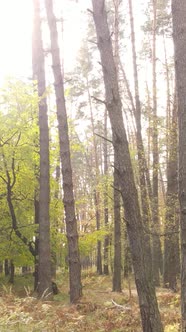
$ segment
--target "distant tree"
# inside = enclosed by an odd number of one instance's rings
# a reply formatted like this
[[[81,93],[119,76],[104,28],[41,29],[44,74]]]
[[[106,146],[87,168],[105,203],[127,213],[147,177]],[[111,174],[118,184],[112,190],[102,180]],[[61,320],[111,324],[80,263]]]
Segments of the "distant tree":
[[[152,91],[153,97],[152,95],[153,103],[152,107],[153,113],[153,122],[152,145],[153,165],[152,188],[153,195],[152,200],[152,212],[153,228],[155,232],[159,231],[159,206],[158,202],[159,192],[159,181],[158,183],[159,175],[159,161],[158,138],[158,127],[157,104],[157,75],[156,66],[157,60],[156,51],[156,41],[157,19],[157,0],[152,1],[153,14],[152,37],[152,81],[153,79],[152,86]],[[153,272],[155,283],[157,286],[160,284],[159,273],[162,272],[162,260],[161,243],[158,235],[152,235],[152,241],[153,253],[152,258]]]
[[[177,279],[179,275],[180,271],[179,243],[179,233],[178,194],[178,157],[177,153],[178,137],[177,111],[177,105],[176,100],[173,104],[173,107],[170,121],[171,123],[169,129],[168,159],[167,168],[167,183],[166,202],[165,225],[164,230],[165,234],[164,241],[164,265],[163,278],[164,286],[176,291],[177,287]]]

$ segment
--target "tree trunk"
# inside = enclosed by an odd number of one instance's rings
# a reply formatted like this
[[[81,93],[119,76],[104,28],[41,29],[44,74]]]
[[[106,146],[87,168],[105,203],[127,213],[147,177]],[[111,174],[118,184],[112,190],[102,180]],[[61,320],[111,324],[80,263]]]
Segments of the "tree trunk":
[[[169,288],[175,291],[177,284],[177,277],[180,271],[179,264],[180,260],[179,255],[179,229],[178,206],[178,173],[177,146],[177,110],[176,105],[174,105],[172,117],[172,124],[170,129],[169,127],[169,144],[167,148],[169,149],[167,172],[167,185],[166,210],[165,231],[164,231],[166,235],[164,241],[164,272],[163,276],[164,286]]]
[[[105,179],[104,192],[104,218],[105,228],[107,232],[108,230],[108,221],[109,223],[108,216],[108,151],[107,132],[107,111],[105,108],[104,121],[104,138],[105,138],[103,143],[104,163],[104,175]],[[107,234],[104,239],[104,269],[103,271],[105,275],[108,275],[109,273],[109,235]]]
[[[176,80],[176,84],[178,103],[178,118],[179,140],[179,168],[178,172],[179,176],[179,191],[180,213],[181,241],[181,300],[182,322],[182,332],[186,332],[186,60],[185,56],[186,52],[186,4],[185,0],[172,0],[173,33],[174,44],[175,50],[175,60]]]
[[[87,74],[86,81],[86,85],[87,89],[89,106],[90,110],[90,117],[92,130],[93,138],[94,157],[95,175],[95,182],[94,199],[96,214],[96,224],[97,230],[100,230],[101,225],[100,222],[101,222],[100,215],[100,193],[98,188],[99,186],[99,181],[100,175],[98,157],[98,151],[96,139],[95,128],[94,121],[92,104],[90,92],[89,81],[88,76]],[[103,272],[102,265],[102,249],[101,251],[102,244],[100,240],[98,240],[97,245],[97,273],[101,276]]]
[[[4,264],[4,268],[5,276],[9,276],[10,272],[9,267],[9,263],[8,259],[5,259]]]
[[[39,0],[33,0],[34,10],[33,42],[33,76],[36,80],[37,78],[39,103],[39,124],[40,146],[40,173],[39,210],[39,253],[38,276],[38,296],[41,298],[52,297],[51,267],[50,242],[50,231],[49,210],[50,190],[49,159],[49,130],[48,126],[47,103],[46,98],[43,96],[46,90],[45,76],[44,57],[43,47],[42,43],[41,26],[40,9]]]
[[[106,104],[110,119],[112,130],[114,151],[115,151],[118,163],[118,171],[120,182],[120,188],[124,206],[127,226],[134,268],[136,285],[138,293],[143,330],[145,332],[157,332],[163,331],[153,282],[152,275],[147,267],[149,261],[144,246],[145,237],[144,236],[137,193],[135,185],[128,144],[122,116],[122,106],[119,91],[117,77],[112,48],[111,37],[107,21],[107,15],[104,0],[92,0],[93,8],[93,14],[97,35],[97,40],[101,58],[106,96]]]
[[[114,261],[113,280],[112,289],[117,292],[121,292],[122,288],[121,283],[121,201],[120,186],[118,172],[118,164],[116,155],[114,152],[114,179],[113,183],[114,189],[113,195],[114,199]],[[118,79],[119,63],[119,33],[120,27],[119,22],[119,7],[121,3],[121,1],[117,0],[113,0],[114,8],[114,59],[116,70],[117,77]]]
[[[122,289],[121,284],[121,210],[120,212],[121,207],[120,200],[121,202],[120,185],[118,170],[118,163],[116,159],[116,155],[115,153],[114,160],[114,211],[114,265],[113,280],[113,284],[112,289],[117,292],[121,292]]]
[[[99,230],[100,230],[100,218],[99,201],[99,192],[95,190],[94,191],[94,201],[96,213],[96,229]],[[99,239],[97,242],[97,265],[96,263],[97,269],[97,273],[100,275],[102,275],[103,271],[102,270],[102,260],[101,247],[101,242]]]
[[[155,232],[159,232],[159,213],[158,190],[158,178],[159,162],[158,139],[158,127],[157,104],[157,98],[156,79],[157,81],[156,74],[156,60],[157,62],[156,55],[156,20],[157,0],[153,0],[153,30],[152,60],[153,82],[153,132],[152,137],[153,135],[153,140],[152,144],[153,144],[152,150],[153,158],[153,179],[152,186],[153,190],[152,207],[152,211],[153,227]],[[153,253],[152,257],[153,273],[154,279],[156,286],[159,286],[160,282],[159,272],[163,273],[162,272],[162,259],[161,244],[160,239],[158,235],[152,235],[152,249],[153,247],[152,253]]]
[[[15,267],[12,259],[10,262],[10,276],[9,283],[14,284],[15,269]]]
[[[132,0],[128,0],[129,6],[130,25],[131,29],[131,41],[132,47],[133,65],[134,79],[135,101],[135,107],[134,114],[136,125],[136,130],[137,152],[138,156],[139,174],[140,191],[141,201],[142,212],[143,222],[146,229],[146,237],[145,246],[147,243],[147,252],[150,245],[150,237],[148,233],[151,216],[147,187],[145,175],[146,175],[146,160],[144,147],[141,129],[141,104],[139,94],[139,90],[138,75],[137,66],[136,45],[135,38],[134,23],[132,3]],[[148,268],[149,268],[151,272],[151,252],[149,252],[149,264]]]
[[[45,3],[50,33],[51,44],[52,64],[55,84],[54,85],[56,97],[57,113],[58,127],[60,150],[60,157],[62,165],[62,169],[63,189],[64,195],[63,199],[66,218],[66,224],[68,245],[69,265],[70,293],[70,299],[71,303],[76,302],[82,294],[81,277],[81,269],[78,242],[77,222],[75,212],[75,206],[73,188],[72,173],[70,153],[70,146],[68,132],[68,127],[67,116],[64,93],[64,87],[63,78],[61,70],[60,55],[58,44],[58,36],[56,20],[53,10],[53,0],[45,0]]]
[[[38,230],[36,230],[35,235],[35,249],[34,266],[34,290],[37,290],[39,279],[39,274],[38,276],[39,270],[38,272],[39,260],[39,237]],[[38,228],[39,222],[39,203],[36,192],[35,191],[34,204],[35,220],[35,224]]]

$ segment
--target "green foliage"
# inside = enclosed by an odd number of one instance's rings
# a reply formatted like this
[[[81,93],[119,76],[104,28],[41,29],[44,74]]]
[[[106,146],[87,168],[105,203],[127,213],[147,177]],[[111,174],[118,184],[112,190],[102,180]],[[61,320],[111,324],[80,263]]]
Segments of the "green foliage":
[[[0,92],[0,120],[1,124],[0,133],[0,185],[1,195],[0,204],[1,210],[0,214],[1,220],[1,234],[0,257],[5,258],[13,259],[16,265],[19,266],[26,264],[32,264],[33,258],[25,246],[15,234],[12,228],[12,220],[7,201],[7,185],[10,184],[11,192],[11,198],[17,221],[17,226],[20,232],[31,242],[36,230],[34,223],[34,196],[38,186],[37,178],[39,165],[37,111],[38,98],[33,85],[27,82],[23,82],[10,78]]]
[[[87,234],[81,234],[79,241],[80,254],[85,256],[90,254],[96,249],[97,241],[103,241],[105,236],[110,234],[109,233],[107,230],[103,229],[99,230],[97,230]]]

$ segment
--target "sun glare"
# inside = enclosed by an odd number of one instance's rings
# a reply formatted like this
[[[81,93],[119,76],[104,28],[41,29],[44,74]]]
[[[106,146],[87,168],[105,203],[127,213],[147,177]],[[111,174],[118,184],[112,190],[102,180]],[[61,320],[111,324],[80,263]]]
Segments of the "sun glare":
[[[16,75],[23,76],[28,75],[29,71],[31,67],[31,45],[32,23],[32,5],[31,0],[8,0],[4,1],[0,0],[0,42],[1,46],[0,59],[0,73],[1,81],[6,76],[12,76]]]
[[[6,76],[31,77],[31,67],[32,63],[31,59],[32,51],[31,49],[32,45],[32,0],[0,0],[0,43],[1,47],[0,58],[0,84]],[[59,18],[63,13],[65,17],[64,26],[64,44],[62,48],[65,59],[65,68],[66,66],[68,71],[74,62],[79,46],[84,25],[83,20],[86,15],[82,15],[82,10],[85,10],[85,5],[84,1],[79,1],[78,3],[71,1],[63,2],[59,1],[59,8],[61,8],[58,13]]]

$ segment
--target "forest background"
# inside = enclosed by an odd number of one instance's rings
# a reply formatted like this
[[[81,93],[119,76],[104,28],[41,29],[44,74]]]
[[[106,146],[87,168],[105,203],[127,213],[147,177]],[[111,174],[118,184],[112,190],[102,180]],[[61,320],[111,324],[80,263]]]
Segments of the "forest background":
[[[178,179],[178,127],[171,6],[170,1],[149,1],[145,2],[112,0],[104,1],[19,1],[9,1],[2,4],[0,37],[2,48],[0,59],[1,85],[0,175],[1,237],[0,248],[1,270],[14,283],[15,273],[34,273],[34,289],[40,298],[50,298],[52,292],[57,292],[56,277],[69,271],[70,303],[79,302],[82,295],[81,270],[99,275],[112,275],[112,291],[121,292],[123,279],[128,279],[130,292],[130,279],[134,275],[138,294],[143,331],[163,331],[157,303],[154,286],[168,289],[177,293],[180,283],[180,257]],[[182,309],[183,327],[185,313]],[[176,320],[175,330],[179,327]]]

